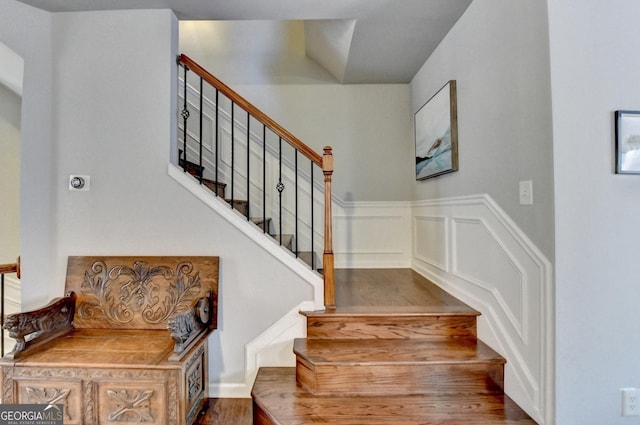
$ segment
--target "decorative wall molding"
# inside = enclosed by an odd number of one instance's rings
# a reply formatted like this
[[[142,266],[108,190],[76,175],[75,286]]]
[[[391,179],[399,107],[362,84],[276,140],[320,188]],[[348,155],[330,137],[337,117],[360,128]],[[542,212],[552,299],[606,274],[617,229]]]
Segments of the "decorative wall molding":
[[[15,275],[5,275],[5,310],[6,314],[16,313],[21,311],[21,291],[20,282]]]
[[[425,216],[413,215],[413,234],[428,234],[431,236],[427,239],[421,239],[418,245],[418,238],[413,238],[413,244],[414,256],[421,261],[446,272],[450,270],[449,246],[450,241],[448,219],[447,217],[433,216]]]
[[[552,423],[554,378],[553,351],[553,284],[551,263],[488,194],[412,202],[348,202],[334,196],[334,247],[337,268],[412,268],[482,313],[478,323],[479,337],[507,359],[505,374],[505,391],[539,423]],[[305,336],[304,319],[297,313],[302,309],[322,309],[322,279],[283,250],[274,250],[260,240],[266,236],[248,225],[245,219],[211,196],[191,177],[170,164],[169,174],[186,185],[199,197],[314,286],[314,301],[297,307],[247,345],[244,382],[210,383],[210,397],[248,397],[259,366],[294,366],[291,344],[294,338]]]
[[[335,264],[336,268],[409,268],[411,264],[411,204],[406,202],[346,202],[334,197],[334,226],[333,230],[334,242]]]
[[[478,325],[478,336],[507,359],[505,374],[505,391],[539,423],[551,423],[553,400],[553,375],[552,264],[488,194],[422,201],[413,203],[413,235],[414,247],[412,268],[482,313]]]

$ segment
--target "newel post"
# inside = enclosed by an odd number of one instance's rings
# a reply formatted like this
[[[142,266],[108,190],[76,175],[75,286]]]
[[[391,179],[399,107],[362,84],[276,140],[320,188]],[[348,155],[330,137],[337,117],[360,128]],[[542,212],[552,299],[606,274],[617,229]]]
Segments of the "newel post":
[[[335,309],[335,287],[334,264],[334,257],[332,239],[332,176],[334,168],[334,163],[331,146],[325,146],[323,150],[323,158],[322,165],[324,177],[325,208],[324,215],[324,224],[325,222],[324,235],[323,272],[324,272],[324,300],[325,308],[330,309]]]

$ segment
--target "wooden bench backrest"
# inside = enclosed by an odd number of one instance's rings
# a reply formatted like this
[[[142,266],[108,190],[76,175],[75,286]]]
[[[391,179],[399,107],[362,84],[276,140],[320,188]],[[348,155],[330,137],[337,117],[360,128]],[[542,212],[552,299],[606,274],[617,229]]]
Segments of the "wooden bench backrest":
[[[187,256],[181,257],[165,256],[161,257],[119,256],[72,256],[68,259],[66,283],[66,291],[74,291],[77,296],[74,328],[119,329],[166,329],[168,319],[174,314],[190,309],[197,299],[205,296],[210,292],[213,308],[211,329],[216,329],[219,257]]]

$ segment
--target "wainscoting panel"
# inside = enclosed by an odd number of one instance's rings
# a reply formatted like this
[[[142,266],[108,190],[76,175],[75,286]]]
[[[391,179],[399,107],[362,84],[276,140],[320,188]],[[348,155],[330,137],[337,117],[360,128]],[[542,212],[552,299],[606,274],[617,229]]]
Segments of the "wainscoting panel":
[[[5,314],[9,314],[16,313],[21,311],[21,289],[19,281],[15,274],[8,274],[5,278]],[[5,353],[11,352],[15,344],[15,340],[9,337],[7,331],[3,330],[2,332],[4,341],[4,349]]]
[[[550,262],[492,199],[486,194],[472,196],[415,202],[413,206],[413,233],[414,247],[412,268],[482,313],[478,323],[478,336],[506,358],[505,381],[505,392],[517,402],[540,424],[553,423],[553,374],[552,267]]]
[[[414,233],[417,235],[425,235],[423,237],[415,239],[414,248],[415,257],[423,262],[446,272],[449,270],[449,259],[448,254],[449,250],[448,219],[445,217],[421,216],[416,215],[414,218]]]
[[[527,340],[527,330],[523,326],[526,321],[526,307],[525,303],[526,283],[526,273],[514,257],[482,220],[455,218],[452,223],[453,261],[453,275],[480,288],[485,291],[491,292],[496,301],[507,316],[512,327],[525,343]]]
[[[383,202],[370,203],[366,202],[343,202],[334,199],[333,212],[334,220],[333,237],[336,268],[409,268],[411,264],[411,208],[409,203],[391,202],[387,203]]]

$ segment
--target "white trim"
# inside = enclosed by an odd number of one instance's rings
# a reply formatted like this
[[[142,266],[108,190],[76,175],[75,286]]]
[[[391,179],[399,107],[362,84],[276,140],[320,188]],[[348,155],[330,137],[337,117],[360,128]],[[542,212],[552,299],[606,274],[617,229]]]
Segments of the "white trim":
[[[209,382],[209,397],[218,398],[246,398],[250,397],[252,387],[260,367],[294,367],[295,365],[292,343],[295,338],[306,338],[306,318],[300,314],[300,311],[309,311],[314,309],[314,303],[310,301],[305,301],[289,311],[281,318],[245,346],[245,368],[244,381],[239,383]],[[286,343],[289,348],[287,355],[265,360],[261,355],[270,347],[279,343]]]
[[[413,203],[413,217],[445,217],[447,221],[446,239],[447,255],[451,256],[452,266],[447,270],[418,256],[414,248],[413,268],[455,296],[481,312],[478,328],[478,336],[508,359],[505,371],[505,391],[540,424],[553,424],[554,374],[553,284],[551,263],[494,200],[487,193],[468,196],[420,201]],[[506,299],[492,282],[459,269],[460,255],[466,255],[456,244],[456,224],[461,222],[483,227],[483,232],[502,254],[503,267],[512,267],[519,277],[520,295],[517,299]],[[475,269],[481,274],[491,270],[492,264],[488,260],[486,269]],[[414,226],[414,247],[421,236],[415,233]],[[474,257],[483,254],[483,250],[474,250]],[[479,264],[484,264],[482,260],[466,258]]]
[[[553,424],[554,374],[553,284],[551,263],[488,194],[409,202],[345,202],[334,196],[334,217],[349,224],[351,232],[334,232],[334,250],[337,246],[336,267],[387,268],[411,267],[452,294],[481,312],[478,328],[479,337],[503,355],[508,361],[505,371],[505,391],[540,424]],[[257,371],[261,364],[261,353],[276,341],[284,341],[304,334],[298,313],[300,309],[323,309],[323,279],[284,249],[275,249],[270,238],[198,184],[196,179],[171,164],[168,173],[199,198],[314,287],[314,301],[294,309],[245,346],[245,372],[244,383],[210,383],[212,397],[248,397]],[[482,229],[482,233],[471,233],[472,237],[482,237],[482,241],[493,244],[503,267],[512,268],[516,277],[519,293],[505,286],[507,296],[500,291],[500,283],[486,277],[496,265],[490,261],[475,263],[470,270],[459,270],[460,255],[472,255],[459,249],[456,243],[456,225],[463,222]],[[419,237],[416,224],[419,219],[437,220],[442,229],[439,234],[443,248],[438,251],[436,261],[418,254]],[[394,240],[400,244],[389,249],[382,248],[389,237],[379,230],[392,219]],[[351,245],[339,240],[350,236],[357,242]],[[282,365],[292,366],[291,359],[281,358]],[[483,252],[474,249],[474,256]]]
[[[7,315],[14,312],[19,312],[21,308],[21,289],[20,282],[15,275],[5,275],[5,310]]]
[[[244,216],[229,207],[225,201],[219,199],[206,188],[202,187],[194,177],[172,164],[168,164],[168,172],[170,176],[218,214],[226,219],[243,233],[268,252],[275,258],[287,266],[313,287],[315,304],[315,309],[324,309],[324,283],[322,277],[317,273],[313,271],[304,263],[287,250],[274,244],[271,236],[265,234],[258,227],[247,221]]]
[[[512,252],[508,249],[506,245],[483,219],[473,218],[452,217],[452,230],[453,234],[451,238],[452,248],[454,253],[451,274],[492,294],[496,301],[507,316],[512,326],[518,333],[522,341],[526,344],[528,340],[527,327],[527,304],[525,301],[525,295],[528,289],[527,280],[527,276],[522,266],[517,260]],[[461,271],[458,266],[457,232],[457,228],[456,224],[464,222],[470,224],[476,224],[485,229],[497,244],[502,252],[519,276],[520,291],[520,299],[518,305],[520,313],[518,318],[511,308],[502,296],[499,290],[489,283]]]

